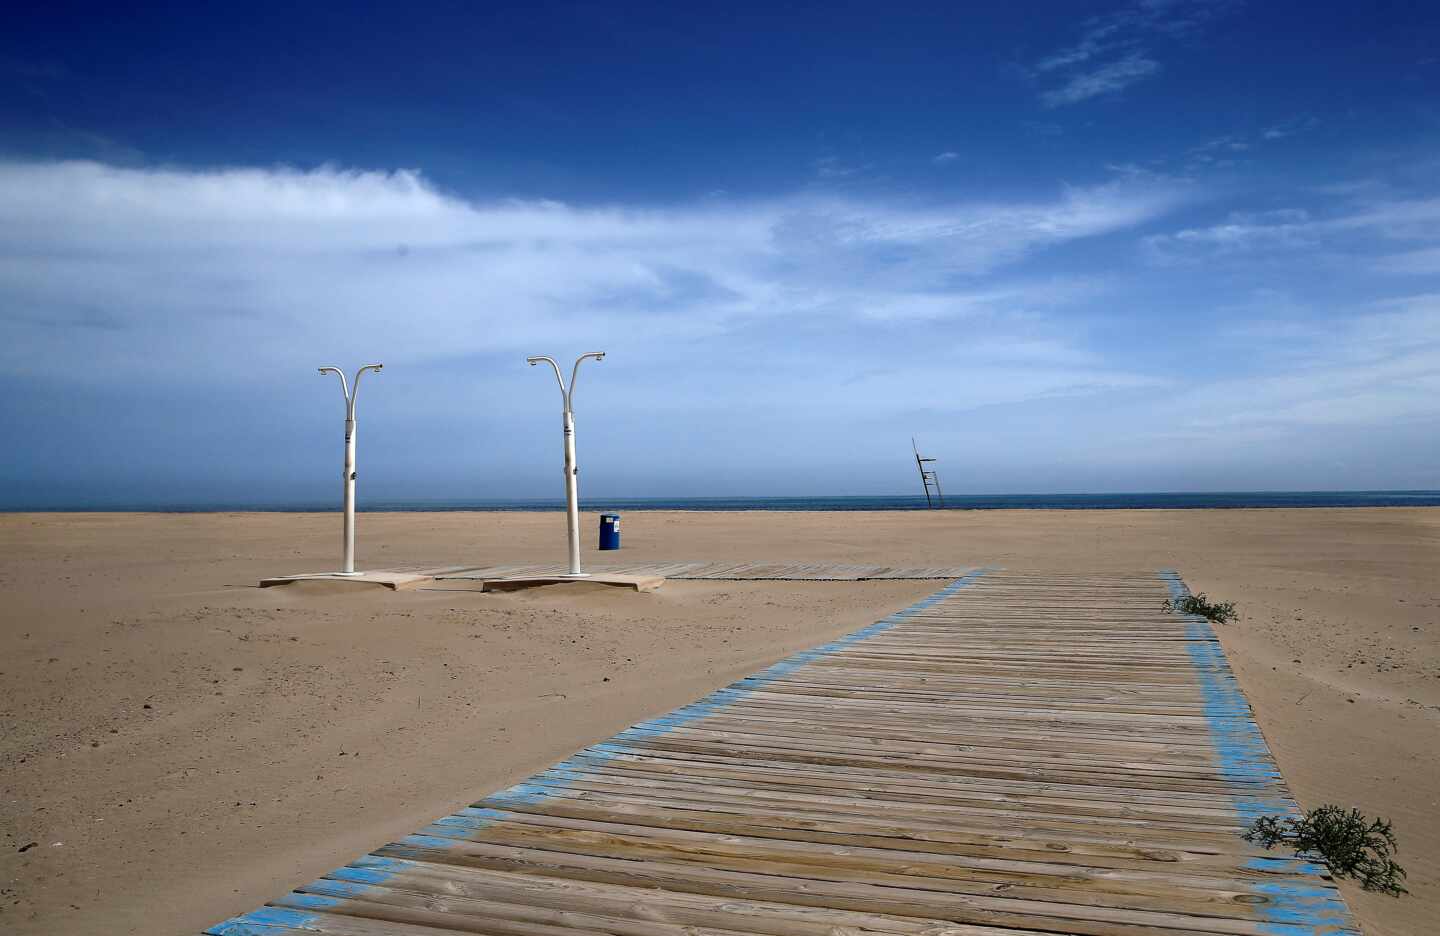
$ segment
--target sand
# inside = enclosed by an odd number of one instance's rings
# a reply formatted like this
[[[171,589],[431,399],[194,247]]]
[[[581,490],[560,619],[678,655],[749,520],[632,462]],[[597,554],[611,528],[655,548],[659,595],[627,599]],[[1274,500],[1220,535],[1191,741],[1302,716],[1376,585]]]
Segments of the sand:
[[[323,583],[258,590],[261,576],[325,569],[336,558],[338,515],[0,515],[0,932],[185,934],[258,904],[639,720],[674,708],[793,651],[867,624],[934,591],[939,583],[670,582],[654,595],[579,585],[500,594],[443,589],[396,592]],[[1194,590],[1238,603],[1243,619],[1218,630],[1286,777],[1304,807],[1335,801],[1394,819],[1413,895],[1398,900],[1345,889],[1370,936],[1433,932],[1440,890],[1440,509],[870,513],[628,513],[623,559],[765,559],[1055,569],[1178,569]],[[360,566],[557,560],[564,555],[561,514],[362,514]]]

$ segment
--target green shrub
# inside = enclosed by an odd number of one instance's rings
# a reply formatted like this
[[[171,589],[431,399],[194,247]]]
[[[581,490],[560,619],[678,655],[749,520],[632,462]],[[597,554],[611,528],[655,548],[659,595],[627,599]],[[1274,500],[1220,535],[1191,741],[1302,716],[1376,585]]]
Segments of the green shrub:
[[[1390,822],[1379,819],[1370,820],[1356,809],[1346,810],[1334,805],[1323,805],[1301,817],[1265,816],[1258,818],[1244,834],[1245,839],[1268,849],[1283,845],[1294,850],[1297,857],[1324,861],[1335,876],[1358,879],[1363,889],[1398,896],[1409,892],[1400,884],[1407,874],[1391,857],[1396,850],[1396,843]]]
[[[1236,617],[1234,602],[1221,602],[1211,603],[1205,594],[1189,595],[1179,598],[1167,600],[1161,605],[1165,612],[1200,615],[1213,622],[1227,623]]]

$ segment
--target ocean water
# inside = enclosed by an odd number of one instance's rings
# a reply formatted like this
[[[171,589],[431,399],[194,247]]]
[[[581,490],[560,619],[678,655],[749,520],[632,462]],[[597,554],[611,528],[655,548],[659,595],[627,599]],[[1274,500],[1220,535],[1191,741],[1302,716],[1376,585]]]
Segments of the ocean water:
[[[1440,506],[1440,491],[1416,491],[1124,493],[1067,494],[946,495],[943,507],[950,510],[1025,509],[1069,510],[1118,509],[1216,509]],[[691,510],[696,511],[829,511],[924,510],[928,508],[922,495],[881,496],[670,498],[581,498],[583,511]],[[0,506],[0,510],[211,512],[215,511],[338,511],[338,498],[334,501],[297,502],[165,501],[122,503],[37,503]],[[361,498],[357,507],[362,511],[553,511],[565,509],[561,499],[513,500],[373,500]]]
[[[968,495],[945,496],[943,508],[957,510],[1014,509],[1178,509],[1322,507],[1440,506],[1440,491],[1375,491],[1371,492],[1251,492]],[[924,495],[895,495],[891,496],[717,498],[648,498],[580,499],[584,511],[667,510],[728,511],[752,510],[814,511],[928,510]],[[377,502],[365,508],[371,510],[563,510],[564,502],[558,499],[526,501],[422,502]]]

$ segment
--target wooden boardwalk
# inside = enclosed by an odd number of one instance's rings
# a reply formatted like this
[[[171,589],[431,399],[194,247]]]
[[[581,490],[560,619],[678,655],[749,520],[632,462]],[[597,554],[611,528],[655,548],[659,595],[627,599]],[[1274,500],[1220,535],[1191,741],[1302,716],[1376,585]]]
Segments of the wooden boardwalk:
[[[587,566],[588,571],[633,575],[657,575],[668,579],[695,580],[863,581],[868,580],[954,580],[972,571],[971,567],[899,567],[832,563],[762,562],[710,562],[704,561],[612,563],[599,562]],[[567,567],[561,563],[520,565],[498,565],[431,570],[436,579],[501,579],[510,577],[556,575],[566,572]]]
[[[1161,613],[1161,600],[1184,588],[1172,574],[1088,576],[991,572],[964,577],[924,601],[845,638],[799,654],[677,711],[648,721],[280,898],[271,905],[205,931],[216,936],[274,936],[285,933],[540,936],[726,936],[747,933],[775,936],[1017,936],[1051,933],[1133,936],[1359,933],[1323,867],[1259,851],[1239,837],[1251,817],[1295,809],[1207,622]]]

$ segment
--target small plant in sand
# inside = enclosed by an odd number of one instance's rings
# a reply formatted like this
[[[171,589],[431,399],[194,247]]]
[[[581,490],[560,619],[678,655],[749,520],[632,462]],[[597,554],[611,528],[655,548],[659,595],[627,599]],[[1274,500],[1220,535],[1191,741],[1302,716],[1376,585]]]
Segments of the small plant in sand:
[[[1265,816],[1258,818],[1244,834],[1245,839],[1269,849],[1279,846],[1290,847],[1299,858],[1323,860],[1335,876],[1358,879],[1363,889],[1398,896],[1409,892],[1400,884],[1407,874],[1392,858],[1397,847],[1391,824],[1379,818],[1371,820],[1355,809],[1346,810],[1334,805],[1322,805],[1301,817]]]
[[[1234,602],[1210,602],[1205,594],[1196,595],[1189,595],[1165,601],[1162,606],[1163,610],[1168,613],[1194,614],[1202,616],[1213,622],[1227,623],[1236,617]]]

